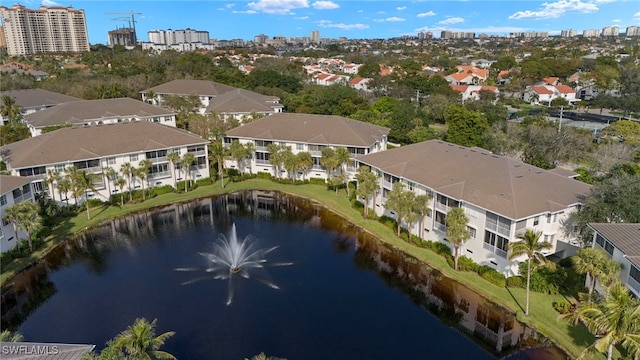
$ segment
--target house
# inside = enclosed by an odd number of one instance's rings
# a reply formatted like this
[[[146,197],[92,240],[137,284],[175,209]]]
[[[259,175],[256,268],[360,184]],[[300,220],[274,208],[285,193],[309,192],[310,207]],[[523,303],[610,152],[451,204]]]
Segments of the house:
[[[322,149],[329,147],[333,148],[346,147],[354,157],[366,154],[382,151],[386,149],[388,128],[338,116],[291,113],[280,113],[265,117],[242,126],[227,131],[224,140],[225,146],[229,146],[235,139],[243,144],[250,143],[254,144],[255,152],[250,158],[249,171],[254,172],[265,172],[275,176],[284,176],[289,175],[283,170],[278,175],[269,160],[270,154],[267,148],[270,144],[277,144],[290,147],[294,154],[301,152],[309,152],[313,159],[313,166],[306,175],[299,172],[293,177],[313,177],[327,179],[327,174],[324,168],[320,163]],[[237,161],[227,160],[224,165],[230,168],[237,168]]]
[[[94,175],[93,184],[96,190],[88,192],[87,197],[105,200],[119,191],[114,184],[115,178],[107,179],[102,169],[113,168],[118,176],[127,179],[127,189],[139,188],[143,185],[140,180],[121,173],[121,166],[126,163],[138,168],[141,160],[149,159],[153,164],[145,180],[145,188],[166,185],[173,185],[174,170],[166,155],[170,152],[178,152],[181,156],[188,152],[194,155],[195,161],[189,170],[189,179],[205,178],[209,176],[207,147],[208,141],[192,133],[173,127],[146,121],[137,121],[78,127],[64,128],[0,147],[0,157],[6,164],[11,175],[25,177],[36,177],[32,184],[37,192],[48,192],[51,199],[62,201],[66,199],[73,202],[74,198],[58,191],[56,182],[52,187],[45,185],[43,180],[53,171],[63,177],[70,166]],[[176,180],[182,180],[187,176],[180,167],[176,166]]]
[[[576,91],[568,85],[564,85],[560,84],[562,85],[556,85],[555,87],[558,92],[558,97],[563,98],[570,104],[574,104],[575,102],[580,101],[580,100],[576,98]]]
[[[559,85],[559,78],[557,77],[546,77],[544,78],[543,79],[542,84],[554,86]]]
[[[614,260],[622,264],[622,269],[620,273],[619,278],[629,289],[636,297],[640,297],[640,223],[589,223],[588,225],[593,231],[593,237],[592,246],[605,252]]]
[[[523,96],[523,100],[533,105],[537,105],[542,104],[550,106],[551,102],[554,98],[554,88],[551,86],[538,85],[529,87],[524,91]]]
[[[359,64],[349,63],[351,64],[347,64],[343,65],[342,70],[345,74],[347,74],[354,75],[358,73],[359,69],[362,65],[363,64]]]
[[[30,76],[36,81],[41,81],[49,77],[49,73],[42,71],[33,69],[30,65],[25,64],[16,62],[10,62],[6,64],[0,65],[0,74],[3,76],[10,76],[14,74],[22,75],[25,74]]]
[[[196,97],[200,100],[200,105],[197,110],[201,114],[203,114],[214,111],[224,118],[232,117],[237,118],[245,116],[249,116],[258,108],[256,102],[261,104],[259,113],[264,113],[269,114],[281,112],[284,106],[280,104],[280,98],[273,96],[267,96],[246,90],[242,90],[234,87],[208,80],[175,80],[150,88],[141,92],[142,101],[161,105],[164,103],[167,96]],[[215,99],[229,93],[223,100],[215,101]],[[240,98],[244,98],[249,103],[243,104]],[[272,110],[267,110],[268,106]],[[233,107],[229,105],[233,103]]]
[[[176,127],[176,112],[129,98],[115,98],[113,99],[83,100],[71,101],[27,115],[22,119],[34,137],[41,135],[46,128],[51,128],[69,126],[86,126],[127,122],[148,121]]]
[[[24,116],[52,107],[65,102],[83,100],[79,98],[37,88],[35,89],[30,89],[6,91],[0,92],[0,97],[8,96],[14,100],[15,104],[20,107],[20,113]],[[3,124],[9,119],[2,118]]]
[[[206,109],[206,113],[217,112],[223,120],[233,118],[241,121],[248,116],[264,116],[277,113],[281,113],[285,105],[279,104],[279,97],[263,95],[243,89],[236,89],[225,93],[210,100],[209,104]]]
[[[480,93],[483,91],[492,92],[495,96],[496,101],[500,93],[496,86],[464,85],[456,85],[450,84],[450,87],[454,90],[460,92],[462,102],[469,101],[469,100],[476,101],[480,99]]]
[[[482,83],[488,79],[489,73],[489,69],[481,69],[474,66],[466,65],[460,65],[456,67],[458,74],[467,74],[471,76],[472,80],[466,84],[478,84]]]
[[[350,86],[357,90],[368,91],[369,91],[369,83],[370,83],[372,79],[368,78],[367,78],[356,77],[349,80],[349,86]]]
[[[590,185],[521,162],[507,157],[499,156],[480,148],[470,148],[436,140],[427,141],[377,153],[360,156],[355,159],[357,166],[369,166],[378,176],[381,191],[376,192],[374,209],[377,215],[395,216],[393,210],[385,208],[386,199],[395,182],[402,182],[406,189],[420,195],[429,194],[432,198],[429,204],[431,213],[422,219],[423,227],[418,229],[420,221],[410,224],[403,223],[404,227],[425,240],[436,241],[450,245],[446,239],[446,214],[454,207],[462,207],[468,219],[468,230],[472,236],[460,247],[461,254],[469,257],[479,264],[491,266],[507,276],[518,274],[518,263],[508,259],[508,245],[527,229],[542,232],[542,240],[552,244],[551,249],[546,254],[563,258],[571,255],[578,250],[577,241],[573,236],[566,235],[562,225],[566,218],[580,206],[583,199],[590,191]]]
[[[474,84],[474,78],[471,74],[467,73],[454,73],[449,75],[445,76],[445,80],[450,83],[448,84],[455,85],[467,85]]]
[[[8,251],[17,245],[19,239],[25,239],[27,235],[24,230],[18,229],[18,235],[14,230],[12,223],[4,220],[5,213],[5,209],[23,201],[34,201],[34,192],[31,184],[34,179],[30,177],[22,177],[16,176],[0,175],[0,219],[1,223],[0,230],[0,252],[3,253]]]

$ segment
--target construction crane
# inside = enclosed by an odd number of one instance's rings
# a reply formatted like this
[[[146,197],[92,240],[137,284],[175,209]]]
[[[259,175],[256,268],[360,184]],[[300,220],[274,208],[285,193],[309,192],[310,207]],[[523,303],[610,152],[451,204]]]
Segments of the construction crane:
[[[104,13],[106,14],[130,15],[132,19],[128,20],[131,28],[132,28],[136,42],[137,44],[137,36],[135,26],[136,21],[135,19],[135,15],[142,15],[142,13],[131,11],[129,12],[108,12]],[[121,17],[120,18],[112,19],[113,20],[118,20],[123,21],[125,18]],[[127,20],[129,18],[127,17],[126,17]]]

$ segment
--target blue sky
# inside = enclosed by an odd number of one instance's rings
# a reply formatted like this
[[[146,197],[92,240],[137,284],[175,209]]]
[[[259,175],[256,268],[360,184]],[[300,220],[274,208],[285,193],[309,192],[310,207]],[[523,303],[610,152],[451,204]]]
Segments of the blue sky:
[[[420,31],[432,31],[437,38],[442,30],[463,31],[502,35],[510,32],[533,31],[546,31],[554,35],[565,29],[576,29],[580,35],[584,29],[601,29],[605,26],[618,25],[621,31],[632,25],[640,26],[640,0],[556,0],[540,1],[502,0],[490,1],[468,0],[433,1],[429,0],[400,1],[364,0],[341,1],[337,0],[263,0],[241,1],[204,0],[194,1],[162,0],[129,1],[117,0],[106,1],[98,0],[49,0],[41,1],[28,0],[19,2],[29,8],[38,8],[40,4],[68,6],[85,10],[90,43],[107,43],[107,31],[128,25],[127,21],[113,20],[128,17],[131,12],[141,13],[135,15],[138,37],[147,42],[147,31],[159,29],[191,29],[209,31],[211,39],[239,39],[252,40],[254,36],[263,33],[271,37],[279,35],[287,37],[308,36],[312,30],[319,30],[321,37],[337,38],[343,36],[349,38],[388,38],[406,35],[415,35]],[[125,13],[121,14],[107,14],[107,12]]]

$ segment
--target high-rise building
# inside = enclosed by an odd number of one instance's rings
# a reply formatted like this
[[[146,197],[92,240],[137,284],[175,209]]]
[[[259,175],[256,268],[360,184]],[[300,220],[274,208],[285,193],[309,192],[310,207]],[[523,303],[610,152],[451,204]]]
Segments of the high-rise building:
[[[263,34],[259,34],[259,35],[254,36],[254,42],[258,44],[262,44],[266,43],[269,38],[267,35]]]
[[[150,43],[157,44],[164,44],[169,45],[191,43],[199,43],[208,44],[210,40],[208,31],[199,31],[188,28],[183,30],[174,30],[170,29],[166,30],[156,30],[148,32],[148,39]]]
[[[583,37],[599,37],[600,35],[600,31],[598,30],[592,29],[588,29],[590,30],[584,30],[583,33]]]
[[[566,30],[562,30],[560,36],[563,37],[573,37],[577,36],[577,31],[573,29],[570,29]]]
[[[619,36],[619,27],[617,26],[607,26],[602,29],[601,36]]]
[[[630,26],[628,27],[627,27],[625,32],[626,36],[640,36],[640,27],[638,26]]]
[[[312,30],[310,36],[310,41],[313,43],[319,44],[320,42],[320,34],[318,30]]]
[[[136,46],[137,44],[135,29],[126,27],[125,28],[121,28],[114,30],[108,32],[108,45],[111,46],[117,45],[130,46]]]
[[[38,53],[57,52],[84,52],[89,51],[89,41],[84,10],[75,10],[71,7],[48,7],[42,6],[37,10],[28,9],[21,5],[14,5],[10,8],[0,5],[0,15],[5,32],[8,55],[29,55]]]

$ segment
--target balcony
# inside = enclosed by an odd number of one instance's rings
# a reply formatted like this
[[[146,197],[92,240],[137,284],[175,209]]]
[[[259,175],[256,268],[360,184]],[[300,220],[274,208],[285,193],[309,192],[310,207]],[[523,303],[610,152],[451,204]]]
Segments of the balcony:
[[[488,243],[484,242],[483,243],[483,249],[484,249],[499,256],[503,258],[507,258],[508,253],[507,252]]]
[[[434,229],[439,230],[437,231],[445,232],[446,234],[447,227],[446,225],[436,222],[434,224]]]
[[[435,202],[435,206],[436,210],[440,210],[441,212],[448,213],[450,209],[450,207],[446,205],[439,202]]]
[[[493,222],[486,221],[485,224],[485,228],[507,237],[510,237],[510,229],[509,227],[505,227],[496,223],[491,223]]]
[[[161,157],[151,158],[147,159],[149,160],[154,164],[159,163],[168,162],[168,160],[166,156],[165,157]]]
[[[164,172],[159,172],[151,174],[149,174],[149,179],[155,179],[169,177],[171,176],[171,172],[169,171],[162,171]]]
[[[259,151],[268,152],[267,146],[260,146],[256,145],[255,148],[256,151]]]
[[[256,165],[272,165],[269,160],[256,159],[255,162]]]
[[[384,188],[392,190],[393,188],[393,183],[389,181],[383,180],[383,188]]]

